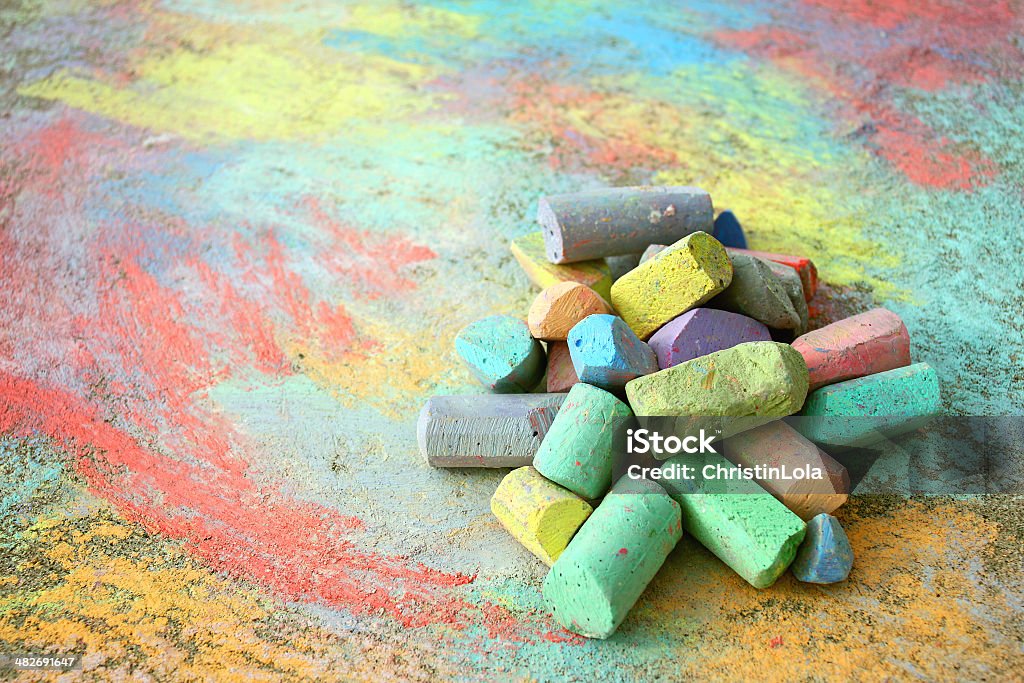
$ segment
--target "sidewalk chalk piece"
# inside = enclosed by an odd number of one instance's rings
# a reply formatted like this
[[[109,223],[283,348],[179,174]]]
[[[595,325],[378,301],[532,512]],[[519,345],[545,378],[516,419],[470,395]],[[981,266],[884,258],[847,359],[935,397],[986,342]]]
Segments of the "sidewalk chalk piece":
[[[657,355],[659,367],[665,369],[695,358],[748,342],[771,340],[770,332],[765,325],[748,317],[727,311],[705,308],[698,308],[689,311],[669,322],[652,335],[648,343]]]
[[[727,247],[742,248],[747,249],[747,242],[743,231],[739,221],[731,210],[723,210],[715,220],[712,235]]]
[[[574,326],[569,333],[567,342],[574,368],[580,381],[611,391],[620,391],[631,379],[658,371],[658,365],[655,353],[647,344],[640,340],[621,318],[608,314],[589,316]]]
[[[539,342],[533,338],[526,323],[515,317],[503,315],[495,315],[478,320],[466,326],[456,336],[455,347],[458,354],[477,379],[486,387],[497,393],[521,393],[530,391],[540,380],[545,368],[545,353]]]
[[[555,562],[579,528],[593,511],[591,505],[574,494],[541,476],[533,467],[525,466],[512,471],[503,478],[491,499],[491,510],[508,532],[528,550],[549,566]]]
[[[637,415],[654,416],[721,416],[778,418],[797,412],[803,404],[808,386],[807,371],[802,357],[788,345],[769,341],[761,341],[742,344],[706,355],[631,381],[626,386],[628,401]]]
[[[829,584],[844,581],[852,569],[854,559],[852,549],[847,536],[838,519],[827,514],[821,514],[816,516],[807,523],[807,534],[791,566],[794,575],[799,581],[820,584]]]
[[[831,513],[847,501],[850,485],[849,474],[843,465],[821,450],[784,421],[779,420],[730,437],[722,444],[722,452],[728,459],[739,467],[754,468],[760,465],[766,468],[785,468],[789,478],[776,477],[756,478],[757,483],[805,521],[823,513]],[[822,473],[822,479],[796,478],[791,475],[801,469],[816,468]]]
[[[771,328],[786,330],[796,329],[800,324],[800,320],[782,284],[762,260],[742,254],[730,253],[733,270],[733,277],[728,287],[711,301],[710,306],[742,314],[759,321]]]
[[[554,265],[547,260],[542,232],[537,231],[517,238],[511,241],[510,250],[529,280],[538,288],[543,289],[557,283],[566,281],[577,282],[589,286],[607,300],[612,282],[611,270],[604,259],[599,259],[577,262],[570,265]]]
[[[611,313],[611,308],[604,299],[588,286],[573,282],[561,282],[544,289],[535,299],[529,310],[528,323],[531,333],[535,338],[545,340],[565,340],[571,328],[589,315]]]
[[[611,290],[611,301],[614,308],[641,339],[646,340],[661,326],[688,310],[704,303],[727,288],[732,280],[732,265],[723,247],[706,232],[697,232],[682,239],[625,275],[614,283]]]
[[[740,253],[750,256],[782,264],[794,268],[800,276],[806,300],[810,302],[817,290],[818,280],[816,268],[811,260],[805,257],[787,255],[747,249],[738,249],[729,247],[730,253]]]
[[[586,499],[596,499],[605,493],[610,485],[613,465],[613,431],[616,420],[633,417],[629,407],[611,394],[601,389],[581,382],[571,388],[537,452],[533,465],[542,475]]]
[[[421,412],[417,425],[417,438],[420,452],[432,467],[519,467],[531,464],[538,449],[565,398],[565,394],[484,394],[477,395],[434,396],[428,400]]]
[[[559,264],[616,255],[640,253],[651,243],[672,243],[696,231],[712,232],[713,210],[710,196],[702,189],[691,187],[642,186],[632,187],[605,188],[545,197],[539,201],[537,219],[542,228],[548,261]]]
[[[656,244],[651,244],[647,248],[641,255],[638,265],[645,263],[662,251],[668,248],[668,245]]]
[[[573,385],[579,382],[571,357],[568,346],[565,342],[554,341],[548,343],[548,358],[546,388],[549,393],[555,393],[568,392]]]
[[[875,308],[867,312],[844,319],[803,335],[796,339],[792,345],[804,358],[809,368],[811,390],[830,384],[910,365],[910,340],[907,328],[898,315],[884,308]]]
[[[606,260],[610,269],[613,281],[617,279],[627,272],[638,267],[642,253],[627,254],[607,257]]]
[[[791,563],[805,534],[806,523],[774,497],[751,480],[736,480],[706,479],[700,475],[705,466],[730,468],[731,464],[720,456],[708,453],[697,456],[677,456],[666,461],[662,471],[669,472],[673,466],[697,465],[697,474],[693,479],[669,478],[661,480],[662,485],[681,506],[684,529],[755,588],[765,588],[773,584]]]
[[[622,478],[583,525],[553,566],[543,584],[542,593],[557,622],[570,631],[591,638],[606,638],[614,633],[682,536],[679,505],[656,483]]]
[[[782,285],[799,319],[799,325],[791,331],[796,335],[804,334],[808,330],[809,320],[809,311],[807,299],[804,294],[803,286],[798,274],[793,268],[771,261],[762,260],[768,267]]]
[[[804,436],[817,443],[847,446],[867,446],[895,435],[922,427],[939,413],[941,406],[940,387],[935,371],[926,363],[916,364],[826,386],[810,393],[800,415],[812,418],[800,420],[797,427]]]

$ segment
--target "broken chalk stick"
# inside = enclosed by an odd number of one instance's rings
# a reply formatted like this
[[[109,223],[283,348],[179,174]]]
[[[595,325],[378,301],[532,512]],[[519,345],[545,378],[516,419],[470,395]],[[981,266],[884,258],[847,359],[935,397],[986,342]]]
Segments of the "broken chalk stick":
[[[827,514],[820,514],[809,521],[805,538],[791,566],[794,576],[802,582],[821,584],[839,583],[847,578],[853,566],[853,552],[847,536],[838,519]]]
[[[548,261],[558,264],[615,255],[640,253],[651,243],[672,243],[696,231],[711,232],[713,213],[711,199],[707,192],[697,187],[630,187],[604,188],[544,197],[539,202],[537,219],[542,228]]]
[[[621,390],[627,382],[637,377],[655,372],[658,368],[656,355],[648,345],[639,339],[626,323],[619,317],[607,314],[589,316],[574,326],[568,336],[567,342],[574,367],[580,381],[611,391]]]
[[[669,476],[661,478],[661,483],[682,508],[684,529],[757,589],[768,587],[784,572],[791,562],[805,533],[805,522],[750,479],[706,479],[702,473],[708,466],[729,469],[733,466],[721,456],[709,453],[696,456],[677,456],[666,461],[661,470]],[[671,476],[683,466],[696,467],[696,476],[690,479]]]
[[[505,475],[491,499],[491,510],[507,531],[528,550],[549,566],[558,558],[578,529],[592,512],[590,504],[571,492],[541,476],[533,467],[521,467]]]
[[[803,404],[807,390],[807,371],[802,357],[788,345],[769,341],[745,343],[706,355],[631,381],[626,386],[626,394],[635,414],[645,416],[718,416],[779,418],[795,413]]]
[[[571,328],[589,315],[610,313],[611,309],[604,299],[591,288],[577,282],[561,282],[544,289],[535,299],[529,310],[528,323],[531,332],[535,338],[546,340],[565,340]]]
[[[657,355],[659,367],[665,369],[686,361],[743,343],[757,341],[771,341],[770,331],[761,323],[743,315],[721,310],[706,308],[696,308],[685,313],[668,323],[652,335],[648,343]]]
[[[740,223],[734,214],[731,210],[723,210],[716,218],[714,222],[712,235],[727,247],[741,248],[745,249],[747,245],[746,239]]]
[[[700,305],[725,289],[732,280],[732,265],[722,245],[705,232],[697,232],[682,239],[625,275],[612,285],[611,302],[615,309],[642,341],[648,339],[658,328],[689,309]]]
[[[806,300],[810,302],[817,290],[818,280],[816,267],[811,260],[805,257],[787,255],[747,249],[740,249],[729,247],[729,253],[740,253],[750,256],[782,264],[794,268],[800,276]]]
[[[875,308],[864,313],[841,320],[803,335],[793,341],[792,345],[804,358],[807,363],[812,390],[834,383],[910,365],[910,340],[907,328],[898,315],[884,308]]]
[[[939,382],[934,370],[925,362],[824,386],[809,394],[801,414],[807,417],[795,426],[806,437],[818,443],[848,446],[866,446],[892,436],[924,426],[940,411],[941,403]]]
[[[417,425],[417,438],[420,451],[430,465],[436,467],[519,467],[530,464],[565,398],[565,394],[485,394],[478,395],[435,396],[429,399],[422,410]]]
[[[638,265],[645,263],[662,251],[668,248],[668,245],[656,244],[652,244],[647,247],[644,252],[642,252]]]
[[[570,631],[592,638],[606,638],[614,633],[682,536],[679,506],[656,483],[622,478],[583,525],[553,566],[543,584],[542,593],[557,622]]]
[[[795,335],[801,335],[807,331],[809,323],[809,310],[802,283],[797,272],[793,268],[771,261],[761,260],[766,264],[782,285],[800,321],[798,326],[791,331]]]
[[[611,394],[599,388],[581,382],[571,388],[534,458],[534,466],[542,475],[587,499],[595,499],[604,494],[610,486],[613,466],[613,434],[616,420],[633,417],[629,407]]]
[[[784,421],[778,420],[731,437],[723,442],[723,454],[738,467],[754,469],[761,465],[767,476],[753,479],[805,521],[821,513],[831,513],[847,501],[850,485],[849,474],[843,465],[821,450]],[[812,478],[813,469],[822,475],[820,479]],[[795,474],[802,470],[806,473],[800,477]],[[768,468],[776,468],[774,473]]]
[[[611,270],[604,259],[582,261],[567,265],[552,264],[547,260],[542,232],[537,231],[517,238],[511,241],[510,250],[529,280],[538,288],[543,289],[559,282],[568,281],[581,283],[590,287],[604,298],[608,299],[612,282]]]
[[[800,320],[780,280],[774,276],[767,264],[759,259],[742,254],[729,253],[733,269],[733,277],[728,287],[711,301],[710,306],[743,314],[761,322],[770,328],[792,330],[800,326]]]
[[[546,388],[549,393],[568,392],[573,385],[579,382],[570,354],[568,346],[565,341],[553,341],[548,343],[548,358]]]
[[[464,327],[457,335],[455,341],[456,351],[470,370],[482,384],[497,393],[518,393],[530,391],[539,381],[544,371],[545,361],[544,351],[539,342],[533,338],[526,323],[515,317],[503,315],[494,315],[478,320]]]

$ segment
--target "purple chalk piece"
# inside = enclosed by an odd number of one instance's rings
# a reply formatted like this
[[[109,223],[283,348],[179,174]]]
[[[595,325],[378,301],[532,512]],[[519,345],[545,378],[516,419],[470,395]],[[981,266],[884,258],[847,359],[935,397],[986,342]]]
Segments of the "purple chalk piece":
[[[710,308],[696,308],[681,315],[665,325],[649,339],[649,346],[655,351],[660,369],[665,369],[695,358],[748,342],[771,340],[770,331],[764,324],[740,314]]]

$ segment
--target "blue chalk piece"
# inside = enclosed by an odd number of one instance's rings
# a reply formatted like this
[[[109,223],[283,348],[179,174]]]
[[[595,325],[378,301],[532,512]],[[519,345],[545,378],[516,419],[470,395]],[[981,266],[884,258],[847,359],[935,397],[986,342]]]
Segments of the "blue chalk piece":
[[[729,247],[747,249],[747,242],[740,223],[731,210],[725,210],[720,213],[714,222],[712,236],[716,238],[723,246]]]
[[[853,552],[846,534],[838,520],[833,516],[823,513],[814,517],[808,522],[805,538],[791,566],[794,575],[802,582],[828,584],[844,581],[848,576],[853,566]]]
[[[533,338],[525,321],[511,316],[495,315],[474,322],[462,329],[455,339],[456,351],[471,371],[482,384],[496,393],[527,393],[540,381],[546,366],[544,350],[538,341]]]
[[[639,339],[629,326],[619,317],[607,314],[594,314],[583,319],[570,330],[567,339],[571,359],[580,381],[611,391],[622,390],[627,382],[637,377],[659,371],[657,356],[650,346]]]

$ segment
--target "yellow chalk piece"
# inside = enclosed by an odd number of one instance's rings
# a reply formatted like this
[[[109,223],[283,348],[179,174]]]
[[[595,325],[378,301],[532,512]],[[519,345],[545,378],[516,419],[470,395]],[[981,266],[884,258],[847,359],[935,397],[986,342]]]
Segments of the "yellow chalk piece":
[[[542,232],[538,231],[512,240],[510,247],[512,253],[531,282],[541,290],[558,283],[568,281],[581,283],[588,286],[607,300],[612,283],[611,271],[605,259],[587,260],[564,265],[552,264],[547,260]]]
[[[641,339],[646,340],[660,327],[686,311],[707,301],[727,287],[732,280],[732,266],[724,247],[706,232],[696,232],[677,242],[617,280],[610,289],[611,302],[618,313]]]
[[[491,510],[505,528],[526,548],[549,566],[555,562],[578,529],[593,511],[592,507],[580,497],[545,478],[532,467],[527,466],[511,471],[501,482],[491,499]]]

